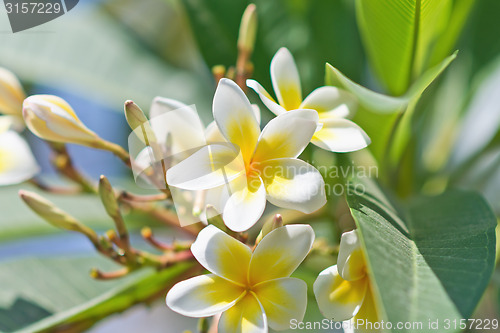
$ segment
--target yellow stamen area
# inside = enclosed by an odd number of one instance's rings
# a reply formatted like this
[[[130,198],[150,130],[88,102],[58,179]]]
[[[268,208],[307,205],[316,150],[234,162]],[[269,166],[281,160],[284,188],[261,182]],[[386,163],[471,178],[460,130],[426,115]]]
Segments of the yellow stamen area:
[[[233,119],[228,127],[228,131],[229,141],[239,146],[245,164],[249,164],[252,156],[255,149],[256,143],[259,136],[259,131],[258,127],[254,126],[250,123],[251,119]]]
[[[332,287],[332,290],[329,296],[330,300],[333,302],[345,304],[350,304],[355,303],[364,298],[366,291],[368,280],[367,276],[359,280],[353,281],[347,281],[339,278]]]
[[[300,92],[298,87],[294,84],[282,84],[279,88],[281,96],[282,102],[282,106],[288,111],[292,110],[299,109],[302,102],[301,96],[301,92]]]
[[[358,276],[362,277],[366,276],[366,264],[363,252],[361,248],[354,250],[349,257],[348,262],[348,270],[349,276],[354,277]]]

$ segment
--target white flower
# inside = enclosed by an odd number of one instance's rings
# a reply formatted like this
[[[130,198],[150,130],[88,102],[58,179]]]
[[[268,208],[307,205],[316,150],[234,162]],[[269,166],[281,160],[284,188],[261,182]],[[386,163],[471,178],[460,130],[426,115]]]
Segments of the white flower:
[[[267,234],[252,253],[249,247],[229,236],[214,226],[210,225],[201,231],[191,248],[193,255],[211,274],[198,276],[178,283],[167,294],[166,303],[173,310],[183,315],[193,317],[207,317],[223,312],[218,325],[219,333],[261,333],[268,331],[268,326],[276,330],[288,329],[292,319],[302,321],[307,305],[307,287],[304,281],[289,277],[305,258],[310,250],[314,239],[314,232],[309,225],[290,225],[278,228]]]
[[[302,94],[299,73],[293,57],[287,48],[280,48],[271,61],[271,78],[274,91],[278,100],[278,104],[263,87],[256,80],[247,80],[247,85],[258,93],[263,103],[277,116],[291,110],[302,109],[312,109],[318,112],[321,126],[312,138],[311,142],[321,148],[335,152],[347,152],[354,151],[364,148],[370,144],[370,139],[362,129],[352,121],[345,119],[349,114],[349,109],[353,108],[355,104],[354,98],[349,92],[330,86],[319,87],[309,94],[306,98],[302,100]]]
[[[378,318],[365,260],[363,252],[356,229],[342,235],[338,257],[337,264],[326,269],[320,273],[314,284],[314,291],[320,310],[325,317],[337,321],[344,321],[352,318],[365,320],[374,323]]]
[[[260,128],[252,107],[242,90],[230,79],[221,79],[214,97],[213,108],[214,118],[227,143],[208,145],[167,171],[167,181],[169,185],[190,190],[201,190],[226,185],[228,197],[223,208],[223,218],[227,226],[234,231],[244,231],[254,225],[261,216],[266,206],[266,198],[273,204],[280,207],[299,210],[309,214],[325,204],[324,182],[319,172],[312,166],[297,158],[307,145],[316,130],[318,119],[317,112],[310,110],[296,110],[279,116],[269,122],[261,132]]]
[[[18,133],[11,129],[11,125],[9,125],[11,118],[3,115],[0,119],[0,186],[19,183],[29,179],[39,172],[39,167],[31,152],[30,148],[26,142]]]

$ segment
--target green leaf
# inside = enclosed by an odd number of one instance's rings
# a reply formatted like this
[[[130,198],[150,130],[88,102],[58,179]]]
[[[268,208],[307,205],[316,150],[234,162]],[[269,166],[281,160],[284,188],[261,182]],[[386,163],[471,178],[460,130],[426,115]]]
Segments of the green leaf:
[[[125,310],[137,303],[147,301],[163,295],[168,286],[172,284],[178,276],[186,272],[192,265],[188,263],[178,264],[160,272],[147,269],[141,270],[121,279],[106,281],[95,281],[89,275],[90,268],[97,266],[105,270],[117,269],[116,265],[103,258],[97,257],[88,258],[74,257],[65,258],[25,259],[0,263],[0,285],[9,287],[0,289],[0,331],[35,332],[46,332],[53,331],[57,328],[74,329],[80,332],[97,321],[113,313]]]
[[[153,98],[158,95],[177,99],[189,104],[196,103],[200,110],[208,107],[211,98],[212,84],[209,80],[200,80],[200,76],[175,67],[164,62],[135,40],[104,13],[92,5],[79,7],[78,15],[70,14],[58,20],[54,20],[34,29],[30,33],[1,35],[0,63],[15,73],[24,81],[64,89],[70,89],[71,93],[97,101],[120,112],[123,110],[123,101],[131,99],[140,105],[149,106]],[[0,27],[8,30],[7,20]]]
[[[356,179],[353,184],[358,186],[351,189],[348,201],[353,216],[360,232],[365,251],[371,281],[376,292],[380,314],[392,323],[421,321],[425,328],[429,321],[464,318],[469,318],[480,299],[490,279],[494,267],[495,257],[495,236],[496,218],[482,197],[472,192],[452,191],[436,197],[428,197],[414,200],[403,209],[399,205],[397,210],[373,181]],[[419,330],[402,330],[408,333]],[[441,325],[439,331],[446,331]]]
[[[326,65],[326,75],[325,80],[326,84],[339,87],[349,91],[357,97],[360,104],[365,108],[371,111],[379,113],[388,113],[403,112],[411,104],[415,104],[426,89],[449,65],[456,57],[457,52],[448,57],[439,64],[428,70],[414,82],[405,94],[399,97],[395,97],[375,92],[364,87],[352,81],[336,68],[328,63]]]
[[[383,0],[379,1],[363,0],[356,0],[356,6],[358,23],[369,58],[376,73],[389,92],[393,95],[400,95],[406,92],[411,83],[429,66],[426,65],[430,48],[437,42],[440,35],[445,32],[450,16],[452,5],[452,0]]]

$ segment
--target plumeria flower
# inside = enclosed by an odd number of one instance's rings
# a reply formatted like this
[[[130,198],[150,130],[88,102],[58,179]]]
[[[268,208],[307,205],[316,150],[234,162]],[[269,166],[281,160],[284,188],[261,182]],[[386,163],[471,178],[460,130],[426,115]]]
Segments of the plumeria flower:
[[[212,274],[197,276],[174,285],[167,295],[166,302],[171,309],[183,315],[191,317],[207,317],[222,313],[218,325],[219,333],[259,333],[268,331],[268,326],[276,330],[288,329],[291,319],[302,320],[307,306],[307,287],[305,281],[289,277],[305,258],[310,250],[314,240],[314,233],[310,225],[288,225],[275,229],[265,236],[252,253],[249,247],[229,236],[214,226],[210,225],[201,231],[191,248],[194,257]]]
[[[215,123],[228,143],[213,144],[206,146],[167,171],[167,181],[170,186],[191,190],[202,190],[227,185],[227,196],[222,213],[224,221],[229,228],[237,232],[247,230],[256,223],[263,213],[266,205],[266,199],[273,204],[280,207],[299,210],[305,213],[310,213],[322,207],[326,202],[323,178],[314,167],[297,158],[311,139],[318,125],[318,115],[314,110],[297,110],[280,115],[269,122],[261,132],[259,125],[251,105],[244,93],[234,82],[228,79],[221,79],[214,97],[213,110]]]
[[[367,322],[377,322],[377,315],[373,293],[371,287],[366,264],[363,252],[358,235],[357,230],[353,230],[342,235],[338,257],[337,264],[326,269],[320,273],[314,284],[314,291],[319,308],[325,317],[337,321],[344,321],[352,318],[359,319],[363,319]]]
[[[135,135],[129,137],[129,150],[135,158],[133,169],[136,180],[140,179],[146,181],[151,187],[155,187],[145,175],[149,169],[162,170],[161,166],[154,167],[162,158],[167,168],[172,167],[202,147],[212,143],[227,142],[213,120],[206,128],[199,117],[195,107],[170,98],[156,97],[153,101],[150,108],[148,126],[153,133],[160,154],[154,154],[150,147],[143,148],[145,140],[136,137],[144,135],[141,129],[135,130]],[[171,189],[177,212],[181,225],[185,225],[201,221],[207,224],[207,213],[206,206],[211,205],[218,211],[222,202],[221,197],[227,197],[224,193],[224,185],[210,190],[202,190],[192,191],[175,188]],[[260,109],[255,105],[251,106],[257,119],[260,124]],[[165,177],[164,172],[160,177]],[[160,155],[158,159],[156,155]]]
[[[247,80],[247,85],[257,92],[264,104],[277,116],[291,110],[302,109],[315,109],[318,113],[321,126],[312,138],[311,142],[321,148],[335,152],[347,152],[354,151],[364,148],[370,144],[370,139],[362,129],[352,121],[345,119],[349,114],[349,110],[355,106],[354,97],[346,91],[330,86],[319,87],[313,91],[303,100],[301,86],[298,70],[292,55],[287,48],[280,48],[273,58],[270,66],[272,85],[278,101],[278,104],[265,89],[256,80]]]
[[[27,143],[16,131],[12,130],[12,117],[2,116],[0,119],[0,186],[7,185],[16,184],[32,178],[35,174],[39,172],[39,167]]]

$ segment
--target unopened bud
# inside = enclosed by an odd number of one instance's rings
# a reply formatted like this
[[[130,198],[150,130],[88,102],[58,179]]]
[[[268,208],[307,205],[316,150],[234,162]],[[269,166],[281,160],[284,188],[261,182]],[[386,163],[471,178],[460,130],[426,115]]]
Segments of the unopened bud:
[[[148,119],[140,107],[132,101],[130,100],[126,100],[124,108],[126,119],[131,129],[134,130],[144,124],[148,122]]]
[[[112,217],[116,216],[120,214],[118,202],[114,191],[108,179],[103,175],[101,175],[99,183],[99,194],[102,202],[108,215],[112,216]]]
[[[22,107],[24,99],[26,98],[25,93],[19,81],[15,75],[7,69],[0,67],[0,112],[5,114],[17,116],[22,118]]]
[[[24,202],[38,215],[49,223],[58,228],[82,233],[93,240],[97,240],[97,236],[93,230],[84,225],[74,218],[56,206],[51,202],[37,194],[32,192],[22,190],[19,191],[19,195]]]
[[[257,26],[257,17],[256,8],[255,4],[249,4],[245,10],[241,21],[238,40],[238,48],[243,51],[251,53],[253,51],[256,38]]]
[[[276,229],[283,226],[283,220],[281,215],[279,214],[275,214],[272,219],[267,221],[263,226],[262,229],[257,238],[256,243],[259,243],[267,234]]]
[[[128,99],[125,103],[124,109],[126,118],[130,128],[134,131],[136,136],[147,146],[152,146],[155,156],[156,158],[158,153],[158,147],[156,147],[157,138],[150,124],[148,119],[145,114],[139,106],[132,101]]]
[[[72,108],[66,101],[59,97],[51,95],[34,95],[25,99],[23,105],[23,116],[26,124],[31,132],[45,140],[64,143],[72,143],[94,147],[102,140],[92,131],[85,126],[77,116]]]

